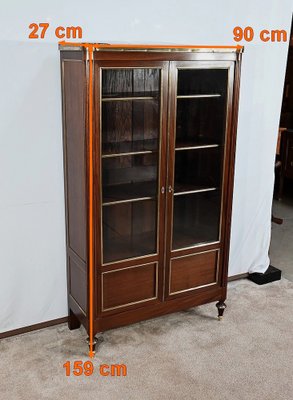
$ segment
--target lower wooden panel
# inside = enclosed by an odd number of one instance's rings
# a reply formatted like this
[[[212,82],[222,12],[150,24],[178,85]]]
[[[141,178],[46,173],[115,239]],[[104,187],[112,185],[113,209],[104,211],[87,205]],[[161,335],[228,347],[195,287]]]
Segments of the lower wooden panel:
[[[117,270],[107,271],[102,273],[102,311],[112,310],[134,304],[156,299],[158,294],[158,263],[151,263]]]
[[[114,315],[109,315],[96,319],[94,323],[94,330],[95,334],[110,329],[131,324],[137,322],[152,318],[158,317],[170,313],[190,308],[191,307],[196,306],[210,302],[217,301],[225,299],[225,292],[224,288],[215,285],[200,289],[194,295],[194,292],[186,294],[187,295],[180,298],[177,297],[166,302],[156,302],[156,304],[150,303],[146,304],[142,304],[139,308],[124,310]],[[215,320],[217,317],[217,312],[215,306]]]
[[[191,255],[189,255],[171,259],[170,272],[170,276],[169,295],[181,293],[195,289],[204,286],[214,284],[217,282],[218,263],[219,254],[219,250],[214,250]]]

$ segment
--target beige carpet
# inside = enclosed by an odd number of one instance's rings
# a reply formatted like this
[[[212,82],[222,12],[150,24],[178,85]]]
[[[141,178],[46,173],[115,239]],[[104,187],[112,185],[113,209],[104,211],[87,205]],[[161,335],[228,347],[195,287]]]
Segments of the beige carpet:
[[[280,399],[289,400],[293,399],[293,283],[286,280],[263,286],[258,286],[246,280],[230,283],[229,290],[228,307],[223,321],[217,321],[215,303],[126,327],[106,332],[94,362],[96,369],[93,375],[88,377],[66,377],[62,366],[66,360],[87,360],[84,329],[70,332],[65,324],[12,338],[4,339],[0,342],[0,398],[4,400],[23,399],[28,400],[53,399],[150,400],[154,399],[237,400],[276,400]],[[128,369],[128,377],[101,377],[97,367],[102,364],[125,363]]]

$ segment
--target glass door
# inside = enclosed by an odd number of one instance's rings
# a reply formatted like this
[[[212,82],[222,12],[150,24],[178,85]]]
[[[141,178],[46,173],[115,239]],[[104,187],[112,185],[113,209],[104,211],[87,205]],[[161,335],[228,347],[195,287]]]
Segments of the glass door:
[[[170,156],[172,167],[169,176],[169,182],[173,182],[169,188],[172,193],[170,236],[171,247],[169,251],[174,252],[178,250],[191,249],[201,245],[209,244],[220,241],[220,226],[222,202],[223,170],[223,163],[226,138],[227,105],[228,95],[229,71],[227,64],[221,66],[211,63],[195,62],[185,66],[184,63],[173,65],[172,73],[175,89],[173,99],[174,112],[171,135]]]
[[[162,68],[126,67],[101,67],[101,133],[102,209],[102,263],[105,264],[149,255],[158,254],[159,232],[159,203],[161,191],[160,186],[160,154],[162,131]]]

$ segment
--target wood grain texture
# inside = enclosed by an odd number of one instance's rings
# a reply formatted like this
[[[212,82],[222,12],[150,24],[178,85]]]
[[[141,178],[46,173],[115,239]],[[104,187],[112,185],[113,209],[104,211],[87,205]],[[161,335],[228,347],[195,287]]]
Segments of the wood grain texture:
[[[71,295],[82,309],[85,313],[87,309],[87,272],[85,266],[80,262],[78,262],[76,258],[69,257],[69,268],[70,290]]]
[[[63,129],[63,148],[66,227],[67,267],[68,309],[69,318],[68,322],[70,327],[78,327],[77,319],[87,325],[85,314],[87,310],[87,258],[88,253],[87,242],[88,233],[87,230],[87,157],[86,153],[87,131],[86,125],[87,111],[86,78],[86,65],[84,60],[85,56],[84,52],[74,52],[70,54],[66,52],[61,52],[61,72],[62,94]]]
[[[211,284],[217,282],[218,256],[218,251],[212,251],[210,252],[201,253],[194,255],[183,256],[179,258],[171,259],[170,294],[180,293],[200,286]]]
[[[86,239],[87,235],[86,210],[86,156],[85,152],[86,146],[86,133],[85,120],[86,116],[85,87],[85,66],[83,62],[79,61],[63,61],[64,113],[64,140],[66,180],[67,202],[68,226],[68,246],[74,250],[85,262],[87,258],[87,248]]]
[[[153,299],[157,297],[157,267],[156,262],[152,264],[137,266],[116,271],[107,272],[102,274],[103,302],[103,309],[105,310],[128,305],[132,303],[142,302],[148,300]]]

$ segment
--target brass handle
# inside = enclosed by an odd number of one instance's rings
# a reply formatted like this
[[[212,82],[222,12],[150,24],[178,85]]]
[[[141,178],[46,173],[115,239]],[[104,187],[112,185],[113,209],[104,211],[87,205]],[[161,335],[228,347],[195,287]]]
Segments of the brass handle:
[[[172,193],[173,191],[173,189],[171,185],[170,184],[168,189],[169,193]]]

